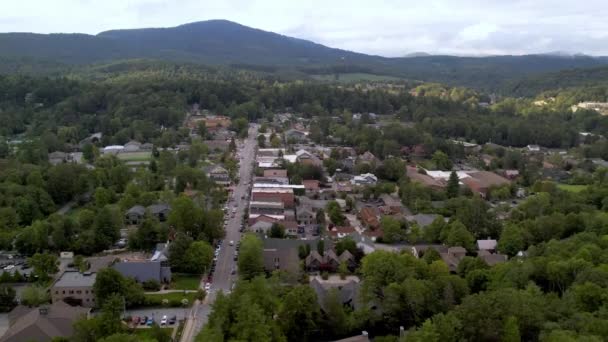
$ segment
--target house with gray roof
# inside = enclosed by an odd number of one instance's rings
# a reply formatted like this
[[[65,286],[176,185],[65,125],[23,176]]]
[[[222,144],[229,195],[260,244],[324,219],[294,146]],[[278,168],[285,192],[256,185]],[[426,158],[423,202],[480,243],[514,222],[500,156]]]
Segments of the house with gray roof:
[[[337,275],[331,275],[325,280],[320,276],[311,277],[310,281],[310,285],[317,295],[318,302],[322,310],[326,310],[325,306],[326,298],[331,291],[336,291],[343,305],[347,305],[354,309],[359,306],[358,296],[360,283],[360,279],[356,276],[348,276],[343,279]]]
[[[61,337],[66,338],[71,337],[74,331],[73,327],[73,323],[79,319],[88,316],[91,309],[77,306],[73,307],[61,301],[52,304],[39,307],[32,308],[21,306],[16,307],[9,315],[9,326],[4,335],[0,338],[0,342],[21,342],[26,341],[45,342]]]
[[[154,204],[147,207],[148,212],[155,217],[161,222],[163,222],[167,220],[171,209],[169,205],[164,203],[157,203],[159,204]]]
[[[127,210],[125,214],[125,224],[128,225],[137,225],[141,223],[143,221],[145,214],[146,208],[140,205],[136,205]]]
[[[276,270],[281,270],[293,273],[298,273],[300,270],[299,246],[309,245],[311,250],[316,250],[318,239],[303,240],[267,238],[263,240],[263,251],[264,267],[267,272],[272,272]],[[332,248],[330,240],[325,240],[324,247],[326,251]]]

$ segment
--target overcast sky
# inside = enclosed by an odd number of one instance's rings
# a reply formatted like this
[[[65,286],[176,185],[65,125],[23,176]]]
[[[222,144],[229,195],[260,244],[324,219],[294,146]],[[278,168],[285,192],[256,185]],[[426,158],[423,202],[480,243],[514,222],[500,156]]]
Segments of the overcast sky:
[[[76,32],[95,34],[108,29],[154,27],[168,27],[190,22],[212,19],[226,19],[256,28],[314,41],[332,47],[385,56],[399,56],[422,51],[435,54],[483,55],[488,54],[521,54],[559,51],[597,55],[608,55],[608,0],[348,0],[305,0],[114,0],[0,0],[0,32],[35,32],[39,33]]]

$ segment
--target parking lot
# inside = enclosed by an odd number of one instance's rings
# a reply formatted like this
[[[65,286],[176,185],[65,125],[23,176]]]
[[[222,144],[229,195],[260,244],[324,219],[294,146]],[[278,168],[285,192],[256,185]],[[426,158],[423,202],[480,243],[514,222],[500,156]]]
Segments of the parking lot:
[[[153,319],[155,323],[160,324],[161,319],[165,314],[169,319],[173,316],[177,316],[177,321],[184,320],[187,316],[191,308],[164,308],[161,307],[157,308],[146,308],[127,310],[126,313],[127,316],[136,317],[134,316],[142,317],[146,316]]]

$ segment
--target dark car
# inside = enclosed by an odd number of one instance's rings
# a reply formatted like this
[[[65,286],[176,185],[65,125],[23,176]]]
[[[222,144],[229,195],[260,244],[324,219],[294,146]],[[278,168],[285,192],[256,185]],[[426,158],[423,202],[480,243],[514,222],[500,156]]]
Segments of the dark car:
[[[148,319],[148,316],[143,316],[143,317],[140,322],[140,325],[145,325]]]
[[[176,316],[172,316],[168,321],[168,324],[171,325],[175,324],[177,320],[177,317]]]

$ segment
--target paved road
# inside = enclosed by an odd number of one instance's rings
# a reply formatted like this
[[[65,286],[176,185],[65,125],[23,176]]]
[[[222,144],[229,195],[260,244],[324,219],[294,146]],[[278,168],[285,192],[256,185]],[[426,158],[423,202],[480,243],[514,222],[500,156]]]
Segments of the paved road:
[[[217,262],[212,285],[211,290],[203,303],[195,303],[190,316],[182,334],[182,342],[192,342],[207,321],[208,316],[211,310],[211,306],[220,290],[226,293],[230,291],[232,285],[237,279],[237,275],[231,275],[232,269],[236,267],[236,263],[234,259],[236,243],[240,240],[240,226],[243,221],[243,216],[248,206],[248,200],[241,200],[241,197],[248,194],[253,172],[253,164],[256,152],[256,148],[257,126],[251,125],[249,132],[249,136],[245,141],[242,147],[239,148],[239,155],[243,158],[239,162],[239,176],[240,182],[235,187],[233,195],[234,200],[229,202],[230,207],[227,216],[229,219],[225,229],[226,233]],[[236,212],[233,217],[232,211],[236,204]],[[235,246],[230,246],[229,241],[234,241]],[[204,282],[200,284],[204,287]]]

